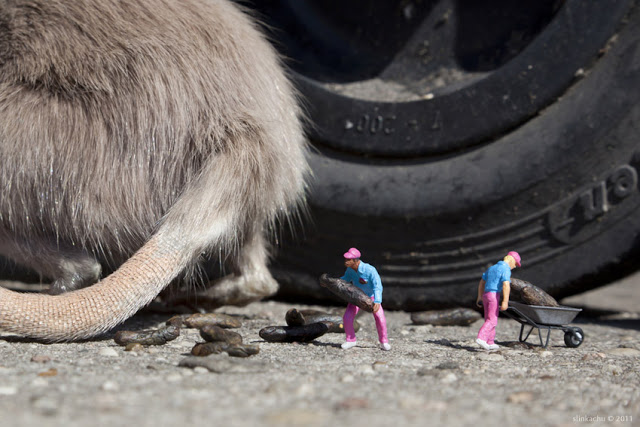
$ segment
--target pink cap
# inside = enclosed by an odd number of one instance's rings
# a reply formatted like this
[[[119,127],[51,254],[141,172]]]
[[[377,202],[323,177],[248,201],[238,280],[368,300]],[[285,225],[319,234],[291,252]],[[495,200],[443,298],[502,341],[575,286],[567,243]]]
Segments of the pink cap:
[[[351,248],[342,256],[347,259],[359,259],[361,256],[361,254],[359,250],[355,248]]]
[[[517,267],[521,267],[521,258],[520,256],[517,252],[513,251],[512,251],[507,254],[508,256],[512,256],[516,262]]]

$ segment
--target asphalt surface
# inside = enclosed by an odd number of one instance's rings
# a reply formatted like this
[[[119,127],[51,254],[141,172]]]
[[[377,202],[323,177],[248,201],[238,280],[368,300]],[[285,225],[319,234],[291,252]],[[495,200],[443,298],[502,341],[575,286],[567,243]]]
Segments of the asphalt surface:
[[[562,331],[552,330],[548,349],[518,343],[519,323],[501,316],[496,340],[501,350],[490,352],[480,350],[474,340],[482,321],[466,326],[413,326],[408,313],[387,311],[391,352],[379,350],[374,322],[370,314],[359,315],[358,346],[342,351],[343,334],[327,334],[308,344],[267,343],[258,336],[260,329],[270,325],[284,325],[284,313],[290,308],[314,308],[342,312],[344,307],[320,307],[271,301],[255,303],[245,307],[223,307],[216,312],[236,315],[243,323],[237,330],[247,343],[260,345],[260,353],[248,358],[232,358],[222,355],[206,359],[215,373],[204,367],[191,368],[179,366],[196,342],[202,341],[196,329],[183,329],[179,338],[166,344],[129,352],[114,342],[113,333],[98,340],[78,343],[48,344],[30,342],[3,333],[0,337],[0,418],[2,426],[163,426],[186,425],[264,426],[407,425],[531,425],[556,426],[601,425],[640,425],[640,397],[638,363],[640,356],[640,273],[613,285],[567,299],[562,303],[585,308],[572,324],[584,330],[584,342],[577,349],[565,346]],[[171,315],[146,310],[124,324],[120,329],[160,328]],[[528,342],[536,344],[536,329]]]

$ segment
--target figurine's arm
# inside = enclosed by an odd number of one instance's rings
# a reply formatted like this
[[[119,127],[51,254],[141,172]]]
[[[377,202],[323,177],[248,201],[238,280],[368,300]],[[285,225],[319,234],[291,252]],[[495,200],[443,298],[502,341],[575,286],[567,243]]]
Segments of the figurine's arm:
[[[373,285],[374,301],[374,305],[373,312],[375,313],[379,310],[382,299],[382,291],[383,289],[380,277],[376,270],[373,275]]]
[[[509,298],[510,294],[510,282],[506,281],[503,282],[503,287],[502,291],[503,295],[503,300],[500,309],[501,311],[505,311],[508,307]]]
[[[381,282],[380,276],[377,273],[373,275],[373,287],[374,299],[374,303],[379,304],[381,304],[382,300],[382,292],[383,288]]]
[[[486,283],[487,282],[483,279],[481,279],[478,286],[478,293],[476,303],[477,306],[481,306],[482,304],[482,298],[484,291],[484,287]]]
[[[340,278],[341,280],[346,281],[351,283],[351,279],[347,276],[349,276],[349,269],[348,267],[345,271],[344,275],[341,277]]]

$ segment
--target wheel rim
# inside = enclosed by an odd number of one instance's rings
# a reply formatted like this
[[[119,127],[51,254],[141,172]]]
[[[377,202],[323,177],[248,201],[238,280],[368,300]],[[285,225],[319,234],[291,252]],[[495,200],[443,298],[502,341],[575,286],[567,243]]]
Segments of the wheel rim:
[[[628,7],[628,2],[598,2],[539,0],[514,3],[506,0],[484,1],[480,6],[473,2],[443,0],[423,3],[410,13],[405,3],[395,2],[370,10],[372,21],[403,28],[397,21],[405,20],[407,29],[392,43],[387,43],[361,19],[355,29],[374,36],[369,40],[347,31],[344,14],[328,14],[332,3],[309,1],[283,1],[281,7],[290,11],[307,33],[334,35],[311,37],[310,45],[317,48],[311,57],[295,39],[285,39],[287,54],[293,55],[297,81],[308,103],[314,126],[310,133],[315,145],[352,153],[388,157],[425,156],[440,155],[476,146],[524,122],[557,98],[571,83],[580,69],[589,65],[615,29]],[[324,63],[335,49],[341,58],[356,57],[337,72],[331,72]],[[352,11],[373,9],[361,0],[350,5]],[[377,63],[357,67],[367,56],[382,57]],[[335,45],[341,42],[348,46],[341,51]],[[333,45],[322,50],[322,43]],[[357,70],[347,73],[349,65]],[[399,52],[388,52],[395,47]]]

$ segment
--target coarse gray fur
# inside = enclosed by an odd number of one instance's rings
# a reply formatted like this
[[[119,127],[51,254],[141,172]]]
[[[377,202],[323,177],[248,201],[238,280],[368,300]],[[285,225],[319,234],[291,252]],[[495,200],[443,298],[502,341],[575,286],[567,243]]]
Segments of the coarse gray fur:
[[[307,169],[300,107],[276,54],[247,14],[226,0],[0,0],[0,253],[52,280],[55,293],[72,290],[98,281],[102,264],[115,269],[153,238],[155,254],[171,253],[173,265],[153,280],[160,290],[191,266],[205,252],[228,262],[233,273],[216,284],[212,295],[223,303],[242,303],[274,293],[278,287],[266,268],[268,253],[266,239],[277,221],[302,205]],[[0,319],[0,326],[31,336],[66,340],[65,333],[24,331],[14,320]],[[125,319],[117,318],[102,327],[94,325],[89,332],[69,333],[69,339],[96,334]],[[135,276],[135,262],[130,260],[128,274]],[[0,298],[0,317],[6,308]]]

